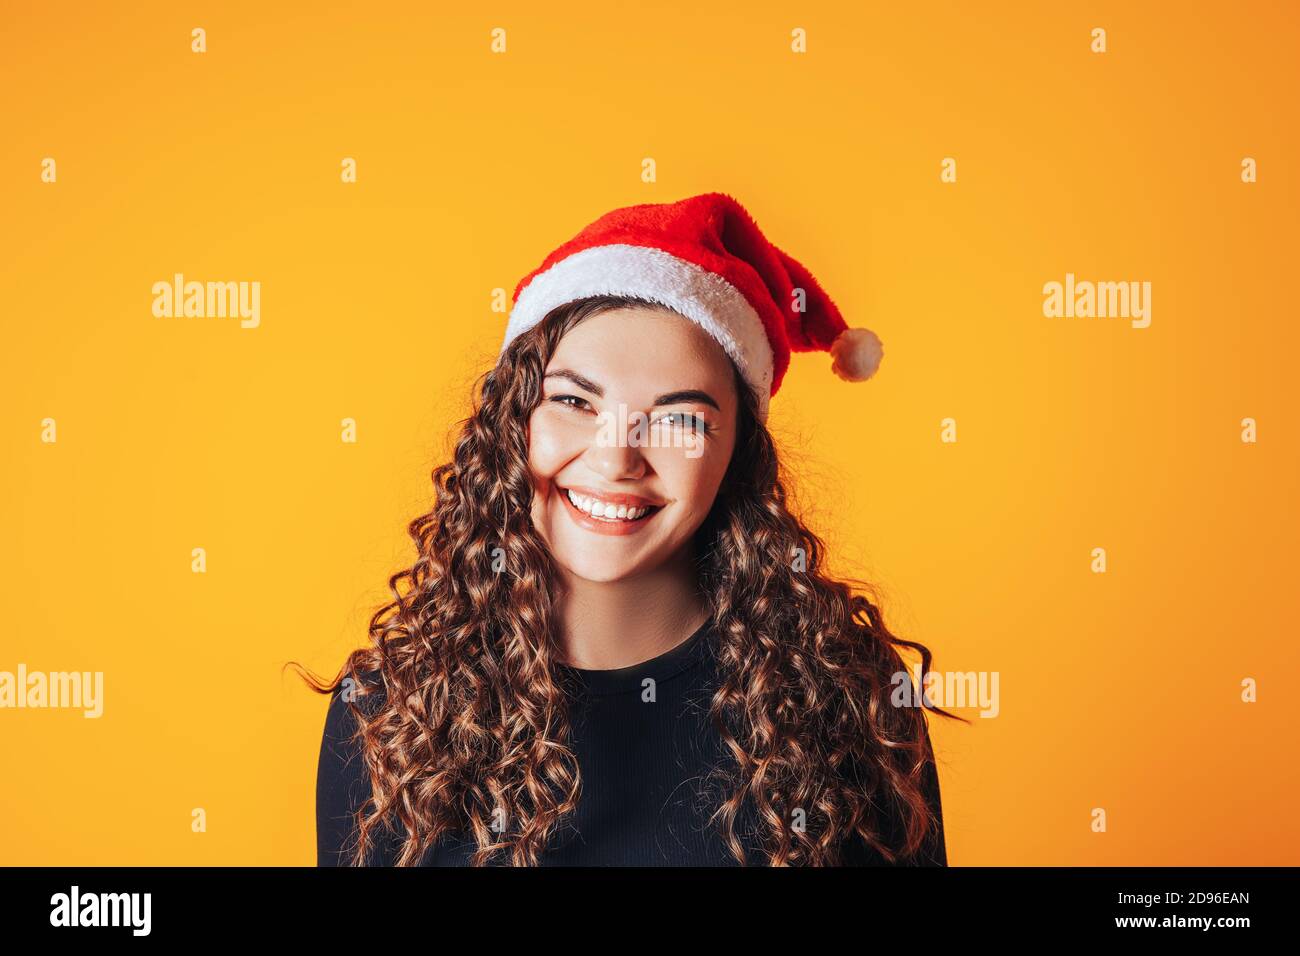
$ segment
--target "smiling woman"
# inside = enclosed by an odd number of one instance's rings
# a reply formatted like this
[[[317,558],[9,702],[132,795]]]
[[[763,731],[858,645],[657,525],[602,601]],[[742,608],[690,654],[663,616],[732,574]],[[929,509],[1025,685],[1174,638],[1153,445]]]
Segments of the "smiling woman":
[[[947,864],[937,773],[922,708],[891,705],[902,645],[920,651],[923,674],[931,668],[928,648],[893,636],[868,598],[822,572],[824,545],[788,510],[777,454],[763,422],[793,348],[829,350],[842,377],[862,381],[880,361],[879,339],[865,330],[850,330],[809,273],[766,241],[736,200],[715,192],[670,205],[629,207],[601,218],[520,282],[502,350],[449,461],[434,471],[437,503],[409,526],[420,557],[391,581],[395,598],[370,621],[371,645],[353,652],[332,681],[311,683],[331,695],[317,778],[318,861],[323,865],[720,865]]]

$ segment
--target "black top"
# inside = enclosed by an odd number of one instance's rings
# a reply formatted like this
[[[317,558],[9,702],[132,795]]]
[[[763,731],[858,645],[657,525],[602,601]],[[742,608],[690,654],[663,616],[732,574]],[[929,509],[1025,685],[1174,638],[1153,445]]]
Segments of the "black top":
[[[721,792],[714,778],[707,795],[702,787],[709,769],[732,759],[706,715],[716,682],[710,626],[706,623],[684,642],[649,661],[615,670],[583,670],[559,664],[561,681],[570,689],[572,736],[570,742],[581,770],[582,790],[576,811],[554,832],[540,861],[543,866],[738,866],[718,830],[708,820]],[[369,795],[369,780],[357,746],[348,739],[356,727],[350,711],[338,693],[331,697],[320,751],[317,781],[318,866],[346,866],[355,840],[354,813]],[[920,865],[947,865],[937,774],[929,762],[924,784],[928,801],[939,820],[939,830],[923,850]],[[447,836],[421,861],[424,866],[468,866],[475,842]],[[854,835],[842,853],[843,865],[887,865],[883,858]],[[368,864],[392,866],[404,836],[387,832],[388,841],[373,841]],[[735,829],[743,844],[751,831],[753,816],[740,814]],[[888,846],[898,846],[899,820],[890,824]],[[763,865],[765,858],[753,851],[748,865]],[[508,853],[500,853],[492,862],[508,865]],[[379,689],[365,698],[378,704]]]

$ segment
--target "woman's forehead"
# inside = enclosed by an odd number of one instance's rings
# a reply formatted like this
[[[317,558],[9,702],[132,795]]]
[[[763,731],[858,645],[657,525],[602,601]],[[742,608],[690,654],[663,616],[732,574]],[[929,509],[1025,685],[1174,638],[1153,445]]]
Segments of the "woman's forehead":
[[[571,367],[577,362],[593,372],[602,368],[621,375],[638,370],[648,375],[670,372],[728,380],[733,375],[730,361],[720,344],[696,323],[666,308],[632,306],[608,310],[589,317],[578,323],[562,337],[548,367]]]
[[[607,315],[601,314],[581,323],[561,340],[547,367],[548,382],[554,385],[576,384],[606,400],[644,408],[667,401],[663,396],[679,392],[701,392],[711,397],[707,403],[725,412],[735,404],[735,370],[719,345],[687,319],[667,314],[645,322],[643,316],[608,316],[608,321],[595,325]],[[669,403],[704,401],[698,398],[676,398]],[[592,323],[585,331],[580,327]]]

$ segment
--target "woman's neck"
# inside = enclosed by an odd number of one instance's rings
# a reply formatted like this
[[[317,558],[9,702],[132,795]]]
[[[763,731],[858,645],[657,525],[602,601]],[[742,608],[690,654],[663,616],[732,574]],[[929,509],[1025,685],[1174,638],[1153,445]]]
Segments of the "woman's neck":
[[[565,588],[556,608],[563,662],[581,669],[604,670],[630,666],[654,658],[681,643],[708,620],[708,608],[698,588],[692,561],[688,553],[645,574],[614,582],[593,582],[565,573]]]

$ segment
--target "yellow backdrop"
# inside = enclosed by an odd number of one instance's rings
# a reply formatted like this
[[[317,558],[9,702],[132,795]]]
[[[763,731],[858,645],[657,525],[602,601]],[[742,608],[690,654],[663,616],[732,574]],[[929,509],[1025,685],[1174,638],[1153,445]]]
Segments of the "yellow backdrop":
[[[314,774],[325,703],[280,666],[291,658],[332,673],[412,552],[404,527],[430,500],[429,474],[505,326],[493,302],[556,245],[607,209],[719,190],[739,198],[770,238],[816,273],[851,322],[879,332],[886,356],[875,381],[850,386],[829,375],[826,355],[797,355],[772,415],[812,525],[830,539],[837,569],[880,582],[891,628],[934,649],[936,670],[999,676],[998,716],[933,722],[952,864],[1298,864],[1296,654],[1297,431],[1295,302],[1297,7],[1292,3],[564,4],[70,3],[7,3],[0,38],[0,255],[4,624],[0,670],[102,672],[102,717],[67,708],[0,709],[0,862],[8,864],[314,864]],[[1044,315],[1044,284],[1076,280],[1150,283],[1150,322]],[[156,316],[154,283],[258,282],[258,320]]]

